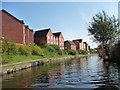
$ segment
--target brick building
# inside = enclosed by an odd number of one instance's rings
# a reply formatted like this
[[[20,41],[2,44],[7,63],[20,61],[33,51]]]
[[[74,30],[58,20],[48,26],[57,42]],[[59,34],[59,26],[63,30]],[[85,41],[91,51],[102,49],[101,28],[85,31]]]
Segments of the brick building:
[[[88,49],[86,50],[90,51],[90,46],[88,44]]]
[[[39,45],[50,44],[54,44],[54,40],[52,32],[50,28],[48,29],[47,29],[35,31],[34,38],[34,40],[35,44]]]
[[[70,49],[76,51],[76,44],[72,41],[68,41],[68,40],[64,42],[64,48],[66,49]]]
[[[72,41],[76,44],[76,50],[84,50],[83,41],[82,39],[77,39],[75,40]]]
[[[0,14],[2,14],[2,37],[4,37],[4,38],[9,40],[10,41],[15,42],[17,44],[32,44],[34,43],[33,40],[34,42],[33,38],[34,40],[33,35],[33,31],[29,34],[28,34],[30,30],[29,28],[25,26],[23,21],[18,19],[6,11],[5,10],[1,10],[0,12],[2,12]],[[30,36],[32,39],[29,39]]]
[[[57,44],[58,45],[60,49],[64,50],[64,38],[61,32],[56,32],[58,33],[53,33],[54,37],[53,35],[55,42],[54,40],[54,44]]]
[[[87,50],[87,44],[88,46],[87,42],[83,42],[83,46],[84,50],[88,51]]]
[[[63,50],[64,48],[64,38],[61,32],[53,33],[52,32],[50,28],[42,30],[40,30],[36,31],[34,35],[34,42],[38,45],[51,44],[55,44],[59,46],[59,48]]]

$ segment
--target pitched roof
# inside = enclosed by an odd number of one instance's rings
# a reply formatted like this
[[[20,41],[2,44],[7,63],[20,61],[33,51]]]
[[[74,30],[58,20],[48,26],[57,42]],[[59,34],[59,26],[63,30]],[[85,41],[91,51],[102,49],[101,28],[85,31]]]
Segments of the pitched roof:
[[[0,11],[4,12],[9,15],[15,19],[19,22],[23,24],[24,24],[24,21],[22,20],[20,20],[15,17],[6,11],[6,10],[3,9]]]
[[[83,42],[83,43],[87,45],[87,42]]]
[[[33,32],[33,29],[30,29],[28,25],[25,25],[25,27],[29,29],[29,30]]]
[[[67,42],[72,45],[74,45],[76,44],[72,41],[67,41],[69,40],[65,41],[65,44]]]
[[[82,42],[82,39],[74,39],[76,40],[72,40],[75,41]]]
[[[55,32],[57,33],[54,33],[52,34],[58,37],[60,36],[61,32]]]
[[[48,32],[50,29],[50,28],[47,29],[35,31],[34,37],[35,35],[35,37],[46,36]]]

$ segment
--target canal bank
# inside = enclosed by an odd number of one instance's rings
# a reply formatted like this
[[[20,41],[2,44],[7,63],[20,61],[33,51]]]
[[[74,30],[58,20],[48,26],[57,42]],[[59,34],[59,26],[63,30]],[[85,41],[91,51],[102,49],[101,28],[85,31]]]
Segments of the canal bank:
[[[24,70],[28,68],[31,68],[36,66],[40,66],[47,63],[51,63],[56,61],[60,61],[68,59],[72,59],[78,57],[79,58],[80,57],[89,56],[87,55],[78,55],[72,56],[74,55],[70,55],[68,56],[60,57],[48,59],[48,58],[41,59],[33,60],[22,62],[15,63],[11,64],[2,65],[1,68],[3,70],[0,70],[0,75],[9,74],[14,73],[19,71]]]
[[[27,70],[22,70],[18,72],[11,74],[6,74],[2,76],[2,85],[3,89],[6,88],[44,88],[73,88],[93,90],[101,90],[101,87],[107,88],[104,90],[119,90],[120,85],[120,81],[119,77],[120,75],[120,71],[119,67],[115,66],[117,65],[113,63],[107,63],[102,61],[98,56],[99,55],[90,55],[92,56],[88,56],[79,58],[75,58],[63,60],[64,59],[58,60],[57,61],[59,62],[47,63],[43,65],[30,68],[26,69]]]

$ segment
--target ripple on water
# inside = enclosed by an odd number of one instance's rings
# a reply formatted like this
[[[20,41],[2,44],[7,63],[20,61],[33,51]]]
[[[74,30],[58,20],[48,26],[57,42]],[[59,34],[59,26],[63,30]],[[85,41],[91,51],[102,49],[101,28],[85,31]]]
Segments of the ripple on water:
[[[37,83],[32,85],[34,87],[48,87],[49,85],[49,83]]]

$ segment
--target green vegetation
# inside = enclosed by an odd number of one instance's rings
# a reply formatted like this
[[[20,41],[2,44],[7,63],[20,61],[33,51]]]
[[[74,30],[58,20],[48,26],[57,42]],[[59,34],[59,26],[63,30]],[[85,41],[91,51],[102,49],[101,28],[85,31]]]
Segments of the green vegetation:
[[[116,37],[117,37],[119,33],[118,26],[118,20],[113,16],[114,17],[110,17],[103,11],[101,14],[100,12],[93,17],[92,22],[91,22],[89,27],[88,30],[91,36],[92,35],[94,39],[94,41],[95,41],[99,43],[99,54],[104,60],[109,58],[111,57],[110,53],[110,49],[113,45],[114,41],[115,43]]]
[[[60,50],[58,46],[56,45],[45,45],[42,47],[35,45],[17,45],[12,42],[8,42],[7,40],[4,40],[2,44],[2,64],[8,64],[18,62],[22,62],[32,60],[46,58],[50,58],[59,57],[67,55],[72,55],[83,54],[87,54],[88,52],[80,50],[79,51],[69,50]]]

